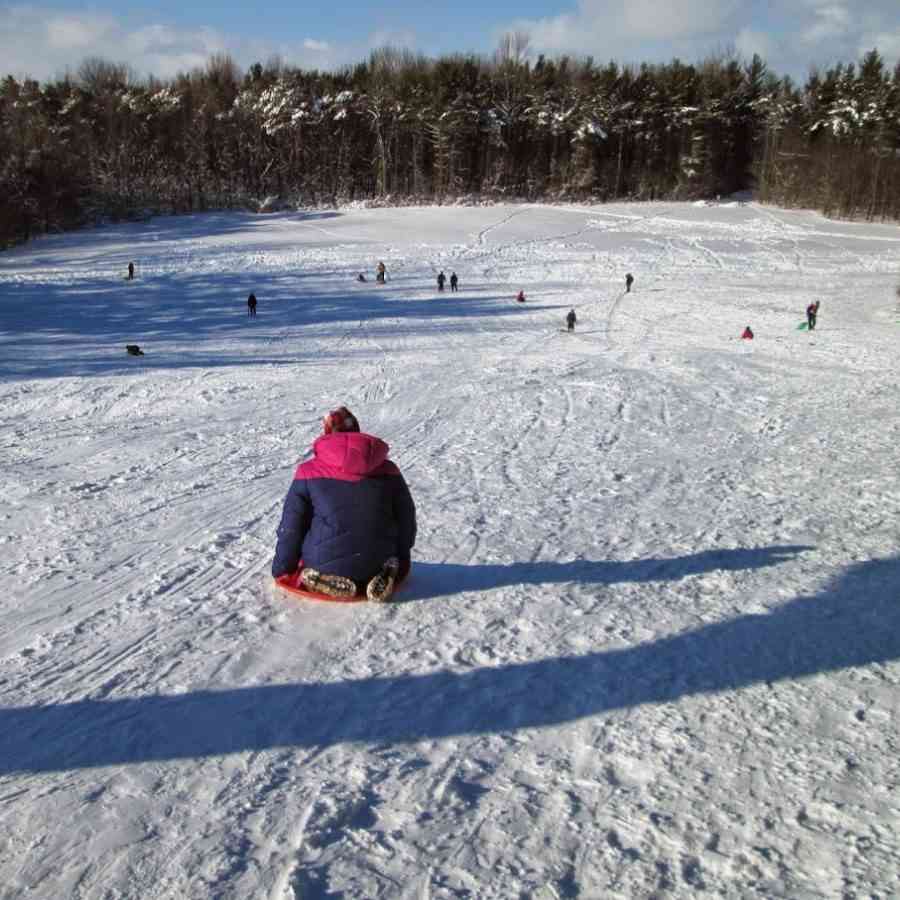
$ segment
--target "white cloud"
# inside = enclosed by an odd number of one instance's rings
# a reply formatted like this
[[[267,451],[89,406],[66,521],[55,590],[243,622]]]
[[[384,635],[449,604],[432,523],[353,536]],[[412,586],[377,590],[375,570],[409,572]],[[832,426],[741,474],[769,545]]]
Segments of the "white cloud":
[[[507,27],[496,29],[497,36],[506,31],[528,31],[534,45],[544,51],[557,52],[564,52],[575,49],[581,49],[578,45],[578,30],[575,17],[565,14],[551,18],[534,21],[521,20]]]
[[[95,13],[72,14],[41,6],[0,6],[0,78],[8,73],[20,78],[30,77],[42,80],[53,78],[67,71],[75,72],[86,57],[100,57],[115,63],[124,62],[140,76],[149,75],[165,78],[206,65],[210,55],[229,52],[238,64],[246,68],[254,62],[279,57],[288,64],[321,68],[365,58],[370,48],[391,39],[395,44],[409,35],[385,32],[351,46],[336,46],[322,40],[300,39],[295,43],[283,41],[250,40],[209,27],[184,28],[153,21],[130,28],[126,20]]]
[[[846,7],[834,4],[815,9],[813,22],[801,32],[801,41],[810,44],[821,44],[830,40],[841,37],[846,34],[851,23],[850,14]]]
[[[369,37],[366,43],[369,49],[376,49],[384,47],[405,48],[416,49],[418,42],[415,33],[409,30],[393,29],[384,28],[375,30]]]
[[[882,56],[891,64],[900,61],[900,24],[891,31],[879,31],[866,33],[862,36],[858,45],[858,52],[861,57],[873,48],[877,48]]]
[[[735,46],[738,52],[745,58],[751,60],[756,53],[764,60],[773,59],[778,51],[776,42],[769,34],[750,28],[746,27],[739,30],[735,42]]]
[[[896,0],[860,0],[852,7],[849,0],[781,0],[776,4],[744,3],[734,0],[571,0],[572,7],[558,15],[499,23],[493,31],[494,40],[506,31],[524,30],[530,35],[532,53],[591,55],[598,61],[653,62],[677,57],[690,62],[731,47],[748,59],[758,52],[776,73],[805,76],[811,66],[853,61],[876,45],[891,68],[900,58],[900,33]],[[3,6],[0,0],[0,73],[47,79],[78,68],[84,58],[95,56],[127,64],[139,75],[152,74],[164,78],[204,65],[212,53],[227,52],[242,67],[280,57],[286,65],[325,69],[365,59],[372,49],[389,46],[428,50],[413,30],[377,29],[351,42],[337,44],[298,33],[296,40],[251,38],[212,28],[188,28],[153,20],[137,22],[97,11],[77,13],[36,5]],[[441,39],[441,52],[491,52],[490,27]]]
[[[152,25],[139,28],[129,33],[125,37],[128,52],[140,55],[149,54],[164,55],[170,53],[194,52],[207,54],[225,50],[227,43],[224,38],[210,29],[201,29],[194,31],[182,31],[163,25]]]
[[[533,48],[538,52],[577,53],[621,59],[623,54],[640,58],[642,44],[662,41],[671,46],[673,41],[689,42],[714,36],[723,29],[741,6],[740,0],[669,0],[665,4],[654,0],[579,0],[575,10],[536,20],[519,20],[497,29],[498,35],[508,30],[524,30],[530,34]]]
[[[592,5],[600,8],[596,11],[608,16],[615,10],[621,10],[624,31],[639,38],[666,39],[707,34],[718,31],[740,5],[740,0],[670,0],[663,2],[656,0],[629,0],[623,4],[599,3],[584,4],[583,9],[589,9]]]
[[[90,16],[83,18],[77,18],[69,16],[60,16],[49,19],[45,24],[46,38],[50,48],[58,50],[71,50],[88,48],[98,41],[101,41],[112,26],[111,20],[105,18]]]
[[[132,61],[131,66],[142,72],[150,73],[163,78],[171,77],[181,72],[204,66],[211,54],[229,51],[228,43],[224,36],[208,28],[183,31],[163,25],[151,25],[138,28],[122,36],[122,46],[128,60],[140,60],[139,64]]]
[[[812,65],[831,64],[839,60],[854,61],[865,51],[877,46],[890,67],[900,58],[900,29],[898,25],[898,0],[859,0],[851,6],[850,0],[781,0],[777,3],[745,3],[735,0],[627,0],[572,0],[572,6],[558,15],[535,19],[518,19],[497,25],[495,36],[518,29],[530,34],[532,53],[591,55],[598,60],[613,59],[620,62],[667,61],[677,57],[692,62],[731,47],[748,60],[757,52],[776,73],[804,76]]]
[[[164,77],[204,64],[211,53],[229,49],[228,41],[212,29],[179,29],[157,24],[132,29],[113,17],[91,13],[75,15],[35,6],[0,7],[0,63],[5,73],[42,79],[54,77],[67,70],[74,71],[86,57],[101,57],[111,61],[127,63],[137,74],[153,74]]]

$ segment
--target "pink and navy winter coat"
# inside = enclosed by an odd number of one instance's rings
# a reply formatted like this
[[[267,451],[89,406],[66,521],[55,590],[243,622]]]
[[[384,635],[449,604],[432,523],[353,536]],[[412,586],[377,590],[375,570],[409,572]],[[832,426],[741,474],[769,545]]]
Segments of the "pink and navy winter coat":
[[[314,458],[298,466],[283,507],[272,573],[274,577],[295,572],[301,559],[306,567],[364,582],[378,572],[387,558],[393,555],[408,561],[416,536],[415,507],[406,483],[397,466],[387,459],[389,446],[377,437],[357,432],[338,432],[318,437],[313,446]]]

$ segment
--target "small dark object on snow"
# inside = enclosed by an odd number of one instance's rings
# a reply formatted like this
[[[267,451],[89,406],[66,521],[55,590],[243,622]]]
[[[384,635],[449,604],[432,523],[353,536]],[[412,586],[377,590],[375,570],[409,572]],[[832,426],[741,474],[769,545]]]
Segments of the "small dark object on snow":
[[[630,293],[631,289],[634,279],[631,273],[627,273],[625,278],[626,286],[626,293]]]
[[[140,349],[139,345],[133,344],[126,345],[126,350],[129,355],[136,356],[140,356],[144,355],[143,351]]]
[[[248,309],[248,316],[252,317],[256,316],[257,300],[254,293],[250,293],[248,297],[247,303]]]
[[[745,329],[741,336],[742,339],[746,339],[751,340],[754,338],[754,334],[752,330],[748,324]]]
[[[357,277],[357,281],[361,283],[365,283],[367,280],[364,274],[365,273],[360,272]]]
[[[566,317],[567,329],[570,332],[574,331],[574,329],[577,319],[574,309],[570,309],[570,310]]]
[[[458,278],[457,273],[453,272],[450,277],[450,282],[451,292],[456,292],[458,289]]]
[[[525,294],[523,290],[520,290],[516,298],[517,302],[523,303],[527,301],[526,300]]]
[[[134,278],[135,267],[133,262],[129,262],[127,269],[128,273],[127,276],[127,280],[133,280]]]

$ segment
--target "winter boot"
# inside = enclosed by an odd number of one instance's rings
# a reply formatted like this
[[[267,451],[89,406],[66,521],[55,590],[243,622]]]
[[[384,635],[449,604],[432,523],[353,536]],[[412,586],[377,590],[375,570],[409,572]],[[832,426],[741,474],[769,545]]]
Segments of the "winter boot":
[[[356,595],[356,585],[353,580],[339,575],[323,573],[311,568],[303,568],[300,580],[303,587],[312,591],[330,596],[341,597],[350,597]]]
[[[384,564],[381,571],[370,580],[367,587],[367,598],[373,602],[386,602],[391,598],[399,570],[399,560],[395,557],[390,557]]]

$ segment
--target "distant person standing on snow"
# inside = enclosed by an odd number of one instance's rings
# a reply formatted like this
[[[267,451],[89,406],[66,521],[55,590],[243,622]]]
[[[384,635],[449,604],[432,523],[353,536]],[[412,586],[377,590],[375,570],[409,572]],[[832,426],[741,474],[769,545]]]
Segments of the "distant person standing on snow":
[[[631,273],[627,273],[625,277],[626,287],[626,293],[630,293],[631,289],[634,279]]]
[[[442,269],[438,274],[437,279],[438,291],[443,293],[446,277]]]
[[[376,282],[384,285],[386,278],[386,269],[385,265],[383,261],[379,261],[376,268]]]
[[[450,277],[450,282],[451,292],[457,292],[458,284],[458,278],[454,270]]]
[[[811,331],[815,329],[819,305],[819,301],[814,302],[809,305],[806,310],[808,329]]]
[[[570,309],[566,317],[567,329],[569,332],[573,332],[574,330],[577,319],[574,309]]]
[[[516,298],[517,302],[522,303],[526,302],[526,299],[525,295],[524,290],[520,290]]]
[[[127,280],[134,280],[135,267],[133,262],[129,262],[127,269],[128,273],[127,276]]]
[[[248,316],[252,317],[256,317],[257,299],[254,293],[250,293],[248,297],[247,303],[248,309]]]
[[[754,338],[754,334],[749,325],[747,325],[741,336],[742,339],[752,340]]]

